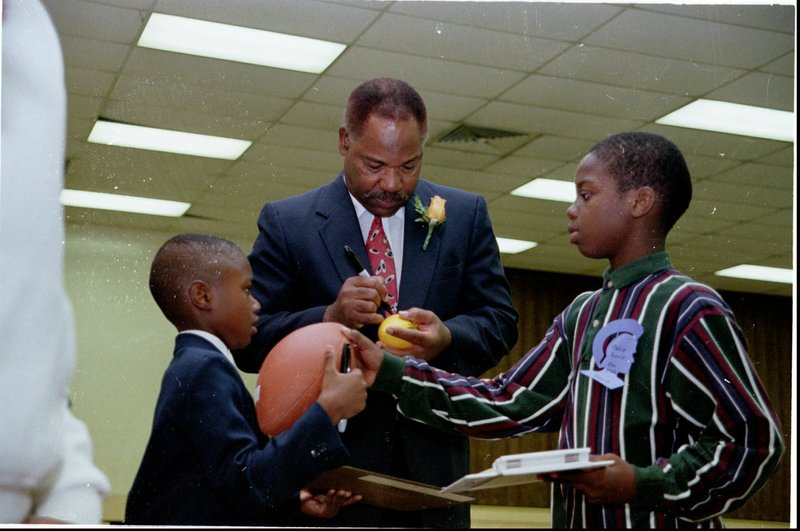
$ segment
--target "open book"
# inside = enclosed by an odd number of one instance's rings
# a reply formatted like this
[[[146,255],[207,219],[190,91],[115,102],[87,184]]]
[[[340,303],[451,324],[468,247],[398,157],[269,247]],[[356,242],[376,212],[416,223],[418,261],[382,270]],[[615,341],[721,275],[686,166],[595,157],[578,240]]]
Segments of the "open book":
[[[508,455],[497,458],[493,464],[492,468],[476,473],[467,475],[442,489],[442,493],[459,493],[482,489],[501,487],[540,481],[539,475],[551,472],[591,469],[611,465],[613,461],[589,461],[590,448],[569,449],[536,452]]]
[[[496,459],[492,468],[474,474],[470,474],[443,488],[385,475],[357,468],[344,466],[325,472],[307,486],[313,490],[344,489],[363,496],[362,503],[399,510],[414,510],[436,508],[474,501],[475,498],[463,494],[471,491],[540,481],[539,474],[560,471],[596,468],[610,465],[614,461],[589,461],[590,448],[579,448],[507,455]]]

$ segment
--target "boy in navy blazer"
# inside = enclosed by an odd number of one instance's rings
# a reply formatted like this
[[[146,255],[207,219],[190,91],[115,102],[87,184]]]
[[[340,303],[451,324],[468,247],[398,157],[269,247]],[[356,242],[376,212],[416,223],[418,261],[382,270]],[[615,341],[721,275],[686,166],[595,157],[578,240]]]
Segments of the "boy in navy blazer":
[[[255,332],[260,304],[251,296],[252,272],[247,259],[236,245],[222,238],[186,233],[169,239],[155,255],[150,274],[150,291],[165,316],[179,330],[173,358],[164,375],[154,417],[151,435],[127,501],[125,524],[224,525],[280,525],[287,517],[301,513],[326,518],[334,516],[340,507],[359,501],[361,497],[341,490],[316,495],[302,488],[321,472],[348,463],[348,454],[335,427],[340,419],[353,416],[365,407],[366,386],[358,368],[347,374],[337,372],[332,348],[326,354],[326,370],[319,398],[291,429],[273,439],[260,432],[253,400],[233,362],[231,350],[247,346]]]

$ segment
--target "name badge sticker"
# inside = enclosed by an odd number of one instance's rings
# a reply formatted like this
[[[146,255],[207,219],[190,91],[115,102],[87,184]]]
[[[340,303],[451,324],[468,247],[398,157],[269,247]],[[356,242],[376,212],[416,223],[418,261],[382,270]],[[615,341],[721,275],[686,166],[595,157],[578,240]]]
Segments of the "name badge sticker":
[[[639,338],[644,331],[641,325],[637,320],[625,318],[609,322],[595,336],[592,346],[592,355],[596,363],[594,364],[602,370],[584,370],[580,372],[612,390],[616,389],[624,385],[624,381],[617,375],[629,373]]]

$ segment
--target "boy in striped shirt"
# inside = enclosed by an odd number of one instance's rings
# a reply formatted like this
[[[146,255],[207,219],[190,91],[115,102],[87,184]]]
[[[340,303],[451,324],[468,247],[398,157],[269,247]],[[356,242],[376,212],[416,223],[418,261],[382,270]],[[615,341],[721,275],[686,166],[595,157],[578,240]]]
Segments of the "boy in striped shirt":
[[[499,438],[559,430],[559,448],[591,447],[593,459],[613,460],[609,467],[552,474],[552,520],[554,528],[663,528],[722,528],[721,515],[737,508],[763,486],[785,451],[781,425],[748,355],[744,337],[729,307],[715,291],[675,270],[664,247],[668,232],[689,206],[692,192],[690,175],[683,156],[673,143],[656,134],[635,132],[616,134],[596,144],[578,165],[575,178],[577,198],[567,210],[569,239],[584,256],[609,260],[600,290],[581,294],[556,317],[543,339],[508,371],[488,380],[443,372],[414,357],[399,358],[384,352],[355,330],[342,331],[355,346],[363,373],[371,388],[396,395],[401,413],[426,423],[481,438]],[[409,340],[414,330],[398,330],[393,334]]]

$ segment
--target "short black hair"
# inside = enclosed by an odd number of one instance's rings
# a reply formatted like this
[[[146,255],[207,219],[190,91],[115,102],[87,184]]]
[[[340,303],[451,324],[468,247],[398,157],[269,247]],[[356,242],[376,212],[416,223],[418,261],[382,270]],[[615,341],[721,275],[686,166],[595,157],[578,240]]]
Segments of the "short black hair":
[[[427,111],[422,98],[412,86],[402,80],[386,77],[381,77],[364,82],[351,92],[346,105],[343,126],[349,135],[356,139],[362,134],[364,125],[371,114],[376,114],[382,117],[398,120],[413,118],[417,122],[423,140],[427,134]]]
[[[692,186],[690,173],[682,153],[676,145],[663,136],[645,132],[623,132],[604,139],[591,148],[590,153],[599,159],[617,180],[620,193],[646,186],[653,188],[662,207],[662,220],[665,233],[669,231],[688,208],[692,197]]]
[[[165,242],[156,253],[150,270],[149,285],[150,291],[155,301],[167,319],[177,327],[184,325],[188,317],[186,309],[188,287],[196,280],[211,282],[221,277],[235,258],[244,255],[238,246],[230,240],[215,236],[193,233],[187,233],[174,236]]]

